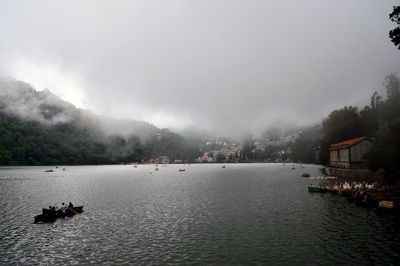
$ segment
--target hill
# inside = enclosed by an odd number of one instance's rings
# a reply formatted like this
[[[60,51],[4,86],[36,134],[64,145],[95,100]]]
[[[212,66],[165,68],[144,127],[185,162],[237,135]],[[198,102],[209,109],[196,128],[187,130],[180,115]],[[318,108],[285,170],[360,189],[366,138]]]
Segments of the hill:
[[[80,109],[52,94],[49,90],[37,91],[26,83],[9,79],[1,79],[0,84],[0,165],[48,165],[65,164],[69,165],[82,164],[107,164],[144,161],[160,156],[167,156],[172,160],[177,159],[192,161],[199,155],[199,149],[181,136],[166,129],[160,129],[146,122],[129,120],[121,120],[97,115],[89,111]]]

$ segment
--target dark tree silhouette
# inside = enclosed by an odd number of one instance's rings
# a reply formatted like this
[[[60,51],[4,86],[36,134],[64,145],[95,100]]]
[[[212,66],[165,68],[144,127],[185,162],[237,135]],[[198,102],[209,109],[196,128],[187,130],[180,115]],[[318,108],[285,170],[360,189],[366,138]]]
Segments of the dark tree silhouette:
[[[389,36],[391,40],[398,49],[400,50],[400,26],[397,27],[393,29],[394,30],[389,31]],[[393,7],[393,11],[389,16],[390,20],[400,25],[400,6],[395,6]]]

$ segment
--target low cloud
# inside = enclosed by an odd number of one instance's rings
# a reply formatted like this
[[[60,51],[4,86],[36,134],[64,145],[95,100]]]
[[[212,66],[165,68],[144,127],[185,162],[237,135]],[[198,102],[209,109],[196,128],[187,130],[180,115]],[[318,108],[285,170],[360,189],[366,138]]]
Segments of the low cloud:
[[[4,41],[0,43],[0,72],[33,84],[38,91],[47,88],[64,99],[99,114],[120,118],[149,121],[157,126],[178,129],[190,127],[232,136],[259,132],[278,123],[297,125],[311,124],[319,121],[332,110],[346,105],[367,103],[373,91],[379,90],[386,75],[400,70],[400,55],[388,38],[388,32],[393,26],[388,17],[396,1],[336,1],[328,4],[323,1],[312,0],[305,3],[289,1],[135,1],[112,3],[105,1],[71,1],[61,4],[50,0],[39,6],[29,2],[4,2],[0,4],[0,27]],[[54,122],[71,118],[67,117],[54,118]],[[20,114],[28,110],[19,109]]]

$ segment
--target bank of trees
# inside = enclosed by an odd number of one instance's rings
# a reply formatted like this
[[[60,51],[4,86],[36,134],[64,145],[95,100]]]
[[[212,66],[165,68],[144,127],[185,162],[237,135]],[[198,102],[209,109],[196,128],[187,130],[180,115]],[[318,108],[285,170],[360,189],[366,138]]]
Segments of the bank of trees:
[[[44,165],[67,164],[71,165],[78,164],[102,164],[115,162],[107,152],[106,145],[98,141],[91,139],[89,135],[77,134],[71,130],[61,129],[51,126],[46,126],[34,121],[24,121],[8,115],[0,114],[0,165]]]
[[[323,132],[323,137],[320,142],[320,163],[327,164],[329,160],[329,154],[328,149],[330,144],[340,142],[344,140],[363,136],[367,136],[373,140],[373,144],[371,149],[365,157],[370,168],[374,170],[381,168],[385,170],[386,175],[395,175],[400,173],[400,80],[396,74],[391,74],[385,78],[385,96],[383,97],[376,92],[372,95],[370,104],[361,109],[351,106],[333,111],[323,122],[322,128]]]
[[[182,137],[174,133],[167,130],[161,130],[162,134],[162,139],[150,135],[147,140],[141,140],[134,135],[128,137],[116,136],[118,135],[101,137],[96,133],[89,129],[85,130],[77,127],[72,123],[53,125],[45,125],[36,121],[27,121],[0,112],[0,165],[58,165],[111,164],[127,162],[138,162],[162,155],[168,156],[172,159],[181,159],[189,161],[193,161],[200,153],[198,148],[188,142]]]
[[[400,6],[395,6],[393,7],[393,11],[389,16],[389,17],[391,21],[396,23],[398,26],[393,29],[389,31],[389,36],[391,40],[398,49],[400,50]]]

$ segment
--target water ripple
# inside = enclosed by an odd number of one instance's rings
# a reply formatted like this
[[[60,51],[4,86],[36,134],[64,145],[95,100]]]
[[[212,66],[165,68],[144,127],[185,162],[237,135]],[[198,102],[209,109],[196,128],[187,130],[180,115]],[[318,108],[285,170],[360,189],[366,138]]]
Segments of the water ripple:
[[[21,264],[116,265],[133,264],[137,265],[192,264],[227,265],[237,264],[338,265],[398,264],[400,245],[399,219],[394,216],[379,216],[372,210],[356,207],[340,196],[328,194],[313,194],[306,191],[307,180],[299,177],[300,173],[277,164],[230,165],[225,170],[218,165],[188,165],[184,174],[178,172],[179,165],[172,165],[148,175],[153,166],[140,166],[136,168],[128,166],[67,167],[65,172],[44,173],[44,167],[0,168],[0,207],[4,212],[0,219],[0,264]],[[59,205],[63,201],[86,205],[83,214],[58,220],[49,224],[33,224],[33,216],[40,213],[41,208],[53,204]],[[318,175],[318,166],[307,166],[302,170]]]

